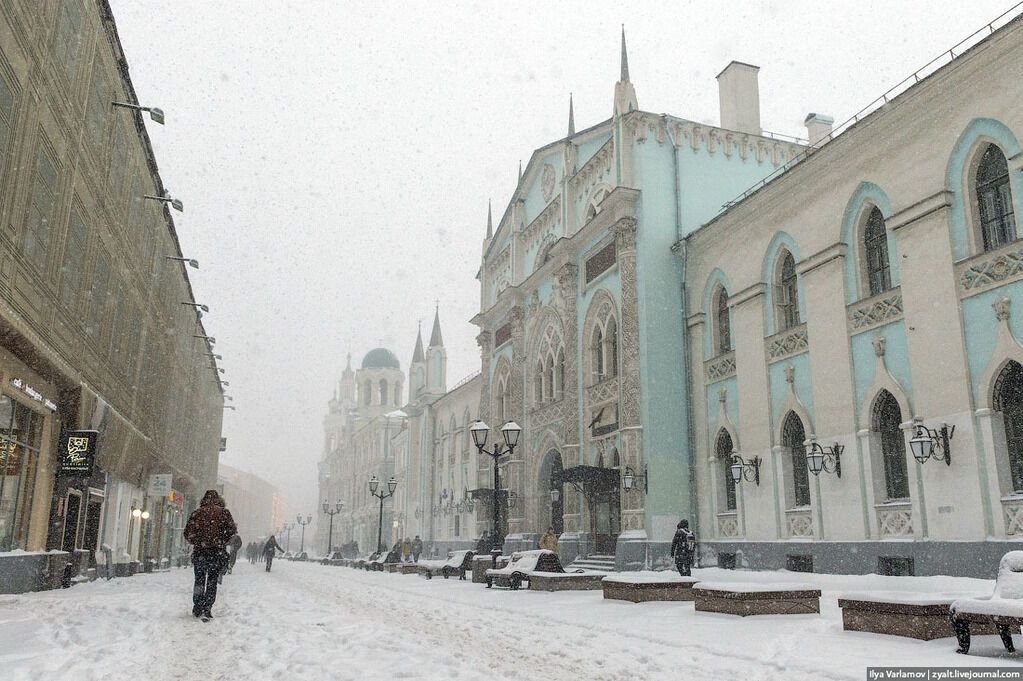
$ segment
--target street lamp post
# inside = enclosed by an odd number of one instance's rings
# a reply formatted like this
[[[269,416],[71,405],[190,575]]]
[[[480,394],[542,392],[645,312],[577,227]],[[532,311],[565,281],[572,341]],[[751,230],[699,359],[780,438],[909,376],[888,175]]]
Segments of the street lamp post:
[[[312,519],[312,514],[307,515],[307,519],[303,521],[301,514],[296,516],[296,521],[302,528],[302,533],[300,549],[300,555],[304,550],[304,533],[306,525],[310,524]]]
[[[383,500],[393,495],[397,485],[397,481],[392,475],[387,482],[387,494],[382,489],[378,494],[379,481],[375,475],[371,477],[368,483],[371,495],[379,499],[378,536],[378,552],[383,550],[382,543],[382,518]]]
[[[333,510],[325,499],[322,505],[323,512],[329,515],[330,519],[329,523],[328,544],[328,550],[327,554],[329,558],[333,554],[332,541],[332,533],[333,519],[336,514],[340,513],[343,507],[343,503],[339,500],[335,503]]]
[[[284,523],[281,529],[282,533],[286,531],[286,546],[285,551],[290,553],[290,530],[294,527],[294,523]]]
[[[486,450],[486,446],[490,429],[484,421],[476,421],[470,428],[470,432],[474,444],[480,453],[489,455],[493,460],[494,464],[493,477],[494,486],[493,491],[493,545],[491,550],[494,560],[494,566],[503,546],[503,538],[500,534],[499,509],[500,480],[499,475],[499,459],[505,452],[505,446],[510,455],[518,443],[521,432],[521,427],[513,421],[507,422],[501,429],[506,444],[495,443],[492,450]]]

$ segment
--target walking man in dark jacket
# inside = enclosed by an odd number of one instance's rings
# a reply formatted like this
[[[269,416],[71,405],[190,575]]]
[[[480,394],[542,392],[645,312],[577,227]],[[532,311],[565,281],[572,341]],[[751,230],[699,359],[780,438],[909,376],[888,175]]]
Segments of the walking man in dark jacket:
[[[284,549],[280,547],[275,538],[274,535],[271,534],[263,546],[263,554],[266,564],[265,572],[270,572],[271,570],[273,559],[275,556],[275,551],[279,551],[284,552]]]
[[[411,551],[414,563],[418,563],[419,557],[422,552],[423,548],[423,543],[419,535],[416,535],[411,544]]]
[[[695,549],[695,535],[689,528],[688,520],[682,519],[678,524],[671,546],[671,555],[674,559],[677,568],[681,576],[691,576],[691,570]]]
[[[211,609],[216,599],[218,578],[226,567],[228,558],[225,548],[231,537],[237,533],[237,527],[230,512],[224,507],[222,499],[215,490],[208,490],[203,497],[199,508],[190,515],[184,530],[184,539],[194,546],[192,558],[195,578],[193,593],[193,615],[207,619],[212,617]]]

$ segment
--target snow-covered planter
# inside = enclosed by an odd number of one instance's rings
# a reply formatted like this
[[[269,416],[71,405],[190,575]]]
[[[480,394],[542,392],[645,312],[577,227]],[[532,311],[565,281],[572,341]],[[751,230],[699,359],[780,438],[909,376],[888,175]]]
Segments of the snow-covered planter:
[[[815,614],[820,612],[819,600],[822,592],[813,585],[797,583],[730,583],[700,582],[693,587],[696,611],[712,612],[744,616],[772,614]]]
[[[690,577],[683,577],[674,571],[637,571],[606,575],[601,582],[604,599],[623,600],[632,602],[665,601],[694,601],[693,586],[700,580]]]
[[[959,645],[957,652],[964,654],[968,653],[971,645],[971,623],[994,624],[1007,651],[1014,652],[1014,647],[1011,634],[1018,631],[1023,621],[1023,551],[1010,551],[1004,555],[1000,561],[994,592],[987,598],[958,599],[950,605],[950,620]]]

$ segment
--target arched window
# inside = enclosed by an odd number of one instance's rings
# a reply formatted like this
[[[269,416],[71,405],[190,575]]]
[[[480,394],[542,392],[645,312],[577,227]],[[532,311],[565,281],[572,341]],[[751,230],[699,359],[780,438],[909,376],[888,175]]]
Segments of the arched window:
[[[995,382],[993,408],[1002,414],[1005,432],[1006,453],[1008,466],[1008,481],[1011,485],[1011,491],[1023,491],[1023,365],[1011,360],[1002,370]]]
[[[723,481],[725,505],[725,511],[736,511],[736,486],[732,479],[730,469],[734,447],[731,437],[727,430],[722,429],[719,434],[715,446],[715,453],[720,467],[723,473]]]
[[[371,405],[372,385],[372,381],[366,380],[363,386],[363,397],[362,401],[364,405]]]
[[[868,215],[863,233],[864,255],[869,292],[873,296],[891,289],[890,270],[886,230],[884,218],[879,208],[874,206]]]
[[[605,355],[607,374],[610,378],[618,375],[618,349],[619,347],[617,334],[616,321],[614,317],[610,317],[607,321],[605,332],[605,342],[607,346],[607,351]]]
[[[601,381],[605,376],[604,345],[602,329],[599,326],[594,329],[592,341],[593,365],[593,370],[595,382]]]
[[[388,401],[388,385],[386,380],[382,379],[379,381],[380,401],[380,405],[387,405]]]
[[[505,418],[506,408],[506,388],[507,382],[505,376],[501,376],[498,380],[496,392],[496,404],[495,415],[497,418],[498,422],[503,424],[507,419]]]
[[[543,362],[541,358],[537,363],[535,378],[535,401],[538,403],[542,402],[544,398],[544,391],[543,387],[544,377],[544,371]]]
[[[729,353],[732,349],[731,344],[730,321],[728,306],[728,295],[726,289],[722,288],[718,292],[715,303],[715,312],[716,330],[717,336],[716,340],[717,354]]]
[[[548,400],[553,400],[555,396],[555,385],[554,381],[555,373],[555,366],[554,357],[548,356],[545,362],[545,378],[544,382],[545,386],[545,398]]]
[[[1000,148],[993,144],[988,144],[982,155],[976,171],[975,191],[983,242],[984,251],[996,249],[1008,243],[1016,238],[1016,231],[1007,163],[1006,159]]]
[[[565,355],[563,349],[559,349],[556,365],[555,380],[556,378],[556,388],[555,392],[556,398],[560,399],[564,395],[565,372]]]
[[[796,326],[800,323],[799,314],[797,278],[793,256],[790,252],[784,251],[779,262],[775,287],[775,304],[777,312],[776,331],[780,332]]]
[[[791,459],[792,497],[793,506],[810,506],[810,490],[805,448],[804,443],[806,439],[804,427],[800,418],[793,412],[788,412],[783,425],[782,440],[782,445],[789,448]]]
[[[884,471],[886,500],[909,498],[910,494],[904,436],[901,429],[902,417],[901,410],[897,401],[888,391],[881,391],[874,403],[872,422],[873,430],[880,434],[880,440]]]

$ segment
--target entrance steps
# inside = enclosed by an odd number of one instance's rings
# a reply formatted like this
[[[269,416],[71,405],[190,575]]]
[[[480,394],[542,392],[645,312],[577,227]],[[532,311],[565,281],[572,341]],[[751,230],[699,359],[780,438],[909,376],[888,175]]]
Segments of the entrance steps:
[[[579,569],[590,571],[609,572],[616,572],[615,559],[615,555],[604,555],[592,554],[586,557],[579,557],[570,565],[566,569],[570,570]]]

